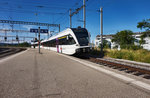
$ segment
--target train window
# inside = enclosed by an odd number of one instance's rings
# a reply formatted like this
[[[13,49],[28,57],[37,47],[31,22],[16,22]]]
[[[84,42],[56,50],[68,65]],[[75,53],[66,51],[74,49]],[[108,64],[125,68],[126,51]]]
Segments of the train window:
[[[56,39],[53,39],[52,42],[52,47],[56,47]]]
[[[70,34],[59,38],[59,45],[70,45],[75,44],[75,41],[71,35]]]
[[[82,46],[88,45],[89,41],[89,38],[88,33],[86,29],[72,29],[74,33],[75,34],[78,41],[81,47]]]
[[[79,40],[83,43],[89,42],[87,41],[89,40],[88,37],[84,36],[82,37],[80,37]]]
[[[69,35],[68,43],[69,45],[76,44],[75,41],[71,35]]]
[[[59,45],[69,45],[76,44],[74,39],[70,34],[68,35],[63,36],[59,38],[57,39],[59,40],[54,39],[50,41],[45,42],[44,41],[43,46],[53,47],[56,47],[57,43]]]
[[[48,41],[43,43],[43,46],[45,46],[48,47],[46,46],[51,47],[56,47],[56,40],[54,39],[55,40]]]
[[[67,35],[66,39],[69,40],[69,36]]]

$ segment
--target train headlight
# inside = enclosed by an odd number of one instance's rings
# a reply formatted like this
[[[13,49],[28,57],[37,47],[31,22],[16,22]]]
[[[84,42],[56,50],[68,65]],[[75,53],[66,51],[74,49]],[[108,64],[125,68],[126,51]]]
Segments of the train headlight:
[[[87,49],[83,48],[83,52],[86,52],[86,50]]]
[[[76,52],[79,53],[80,51],[80,49],[76,49]]]

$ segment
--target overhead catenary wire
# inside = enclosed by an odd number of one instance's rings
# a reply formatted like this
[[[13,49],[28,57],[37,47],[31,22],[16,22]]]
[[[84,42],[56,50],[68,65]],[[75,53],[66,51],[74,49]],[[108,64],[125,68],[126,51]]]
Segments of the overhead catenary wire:
[[[68,15],[70,9],[74,9],[74,6],[75,8],[78,4],[79,3],[83,0],[78,0],[73,6],[66,11],[67,12],[55,21],[56,22],[67,14]]]
[[[75,5],[71,7],[65,6],[66,7],[62,6],[56,6],[58,5],[48,6],[47,4],[39,3],[39,4],[36,2],[35,4],[23,3],[27,1],[24,1],[22,3],[24,4],[20,6],[20,3],[19,5],[17,1],[15,4],[13,2],[12,6],[13,6],[11,10],[7,7],[3,7],[3,5],[0,10],[3,11],[7,11],[9,13],[16,13],[20,14],[18,13],[24,14],[28,13],[29,14],[33,14],[32,17],[34,16],[34,13],[49,15],[55,15],[53,14],[57,15],[54,20],[54,21],[52,22],[61,24],[61,29],[62,27],[64,28],[68,26],[69,28],[68,22],[65,21],[68,21],[69,15],[69,8],[73,9],[74,10],[79,7],[82,3],[80,3],[84,0],[76,0],[78,1],[74,4]],[[60,13],[58,12],[50,12],[50,9],[56,10],[59,9]],[[9,1],[8,4],[5,4],[9,6],[12,3]],[[40,7],[38,8],[38,6],[42,6],[44,6],[40,8]],[[82,13],[79,13],[79,17],[80,15]],[[30,5],[33,5],[31,8]],[[91,2],[93,1],[87,0]],[[39,10],[36,10],[37,7],[38,9]],[[51,16],[47,16],[45,17],[49,17]],[[33,20],[36,18],[31,19]],[[30,1],[28,1],[28,2],[32,2]],[[7,1],[9,0],[7,0],[5,0]],[[27,17],[26,19],[28,19]],[[58,16],[59,15],[61,16]]]
[[[0,7],[0,10],[3,11],[4,10],[5,11],[12,12],[25,13],[36,13],[37,11],[30,10],[25,10],[15,9],[11,9],[11,10],[7,8],[4,8]],[[52,12],[48,12],[38,11],[39,12],[38,13],[51,14],[64,14],[61,12],[56,12],[58,13]]]
[[[67,4],[65,3],[63,3],[61,7],[60,4],[59,6],[60,2],[56,4],[53,4],[51,3],[52,6],[50,6],[49,2],[47,3],[43,3],[43,1],[39,3],[35,2],[29,2],[28,0],[28,3],[24,1],[21,1],[22,4],[23,2],[23,6],[25,6],[30,7],[28,6],[33,7],[31,6],[35,7],[33,6],[39,6],[37,5],[41,6],[45,6],[46,7],[47,6],[51,8],[52,7],[63,8],[67,9],[65,5]],[[14,2],[10,1],[7,2],[7,0],[3,1],[5,2],[1,2],[1,4],[7,5],[11,4],[12,6],[12,4],[20,6],[19,2],[16,2],[12,1]],[[69,9],[71,6],[67,5]],[[64,8],[64,6],[65,6],[65,7]]]

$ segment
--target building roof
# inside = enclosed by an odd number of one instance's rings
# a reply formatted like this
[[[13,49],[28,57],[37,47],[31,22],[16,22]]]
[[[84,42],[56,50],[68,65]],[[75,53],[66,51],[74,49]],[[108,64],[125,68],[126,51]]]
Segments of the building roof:
[[[112,34],[110,35],[103,35],[103,37],[108,38],[112,38],[113,35]],[[99,35],[97,35],[96,38],[101,36]]]
[[[109,35],[103,35],[103,37],[109,38],[113,38],[111,37],[114,35],[116,34],[111,34]],[[133,35],[139,35],[143,34],[143,32],[134,32]],[[97,35],[96,38],[101,36],[99,35]]]
[[[100,35],[95,36],[98,37],[100,37]]]

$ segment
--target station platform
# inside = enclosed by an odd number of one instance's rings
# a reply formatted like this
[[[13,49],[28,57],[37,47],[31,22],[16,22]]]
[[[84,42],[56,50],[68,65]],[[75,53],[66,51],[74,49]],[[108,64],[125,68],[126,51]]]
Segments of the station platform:
[[[147,90],[122,80],[118,79],[103,72],[94,69],[84,65],[85,64],[89,64],[93,66],[97,66],[97,65],[91,62],[83,60],[69,56],[57,53],[52,51],[41,49],[41,54],[38,53],[38,49],[28,49],[28,50],[18,54],[8,59],[7,58],[0,60],[0,98],[150,98],[150,92]],[[106,70],[103,66],[98,66],[105,69]]]

